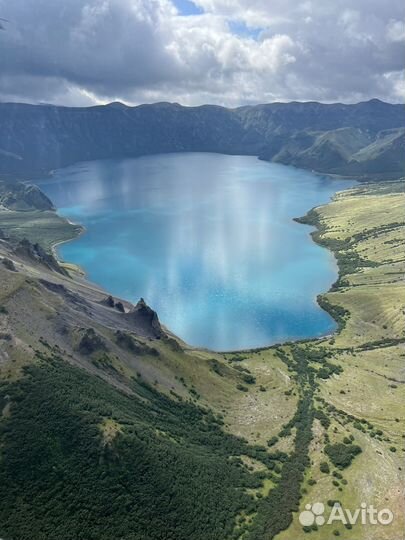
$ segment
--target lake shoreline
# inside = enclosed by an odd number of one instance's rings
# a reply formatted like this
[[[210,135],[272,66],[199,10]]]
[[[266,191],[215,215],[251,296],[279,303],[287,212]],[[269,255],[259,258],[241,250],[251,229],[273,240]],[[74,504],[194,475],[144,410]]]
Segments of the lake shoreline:
[[[110,290],[108,286],[101,284],[89,277],[87,269],[82,265],[75,263],[71,263],[67,257],[63,257],[58,249],[61,244],[65,244],[79,238],[86,232],[86,228],[77,220],[73,221],[67,217],[63,216],[67,223],[80,227],[80,229],[68,239],[55,242],[52,248],[53,253],[61,264],[66,266],[73,274],[77,272],[83,275],[89,283],[94,283],[100,288],[106,291]],[[238,351],[238,352],[250,350],[266,349],[284,344],[293,342],[297,343],[305,341],[326,339],[332,337],[338,329],[338,327],[332,331],[326,330],[324,333],[316,335],[310,335],[303,337],[291,338],[286,340],[282,339],[268,344],[260,345],[257,347],[241,347],[233,348],[223,347],[211,348],[199,345],[188,345],[189,350],[200,349],[211,350],[222,353]],[[327,313],[335,323],[336,321],[331,312],[319,303],[319,296],[329,291],[325,289],[315,296],[313,300],[317,308]],[[328,250],[334,257],[334,262],[336,266],[336,278],[339,271],[338,262],[332,249]],[[327,204],[331,201],[340,190],[336,190],[328,199]],[[322,247],[326,247],[315,241],[312,230],[311,236],[313,241]],[[118,293],[114,295],[124,299],[129,298]],[[165,325],[171,328],[171,325],[165,321]],[[295,221],[300,222],[300,218],[293,218]],[[308,214],[316,207],[312,207],[307,213]],[[183,342],[188,340],[182,337],[181,340]],[[59,216],[59,210],[56,210]],[[40,183],[40,190],[42,188]]]
[[[58,247],[66,243],[75,241],[76,240],[86,233],[86,228],[82,224],[73,221],[59,214],[58,210],[56,207],[55,212],[60,218],[64,220],[70,225],[76,227],[75,232],[71,238],[55,241],[51,246],[51,251],[53,256],[61,266],[65,266],[72,271],[75,271],[79,273],[85,278],[87,279],[87,274],[86,270],[79,265],[63,260],[60,255],[58,251]],[[40,189],[38,185],[38,189]]]

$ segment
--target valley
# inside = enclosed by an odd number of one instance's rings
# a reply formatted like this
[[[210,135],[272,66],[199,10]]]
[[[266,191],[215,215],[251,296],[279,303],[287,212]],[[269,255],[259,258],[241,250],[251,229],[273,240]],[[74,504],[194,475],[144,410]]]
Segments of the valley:
[[[316,227],[312,239],[335,254],[339,267],[339,280],[317,300],[337,321],[339,328],[333,335],[253,350],[219,353],[187,346],[160,323],[157,315],[141,300],[136,305],[110,295],[85,279],[79,268],[56,260],[52,247],[81,233],[79,228],[60,216],[41,198],[24,195],[24,206],[11,204],[12,197],[3,198],[0,213],[0,515],[0,535],[5,538],[82,540],[121,538],[128,540],[211,540],[292,540],[338,536],[355,540],[403,540],[405,479],[403,469],[405,442],[401,429],[405,420],[404,319],[405,223],[403,212],[405,198],[403,180],[350,188],[335,195],[332,201],[311,211],[297,220]],[[336,501],[353,510],[363,502],[394,512],[394,522],[386,526],[356,524],[350,529],[341,524],[302,527],[298,513],[317,500],[329,508]]]

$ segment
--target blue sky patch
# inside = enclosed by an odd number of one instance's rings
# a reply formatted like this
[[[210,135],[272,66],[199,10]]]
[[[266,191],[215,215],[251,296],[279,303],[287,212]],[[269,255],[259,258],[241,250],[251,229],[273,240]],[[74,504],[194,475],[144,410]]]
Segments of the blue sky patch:
[[[189,16],[192,15],[198,15],[203,13],[203,10],[195,4],[190,0],[173,0],[173,2],[176,7],[179,11],[181,15]]]
[[[233,34],[239,35],[243,37],[250,37],[256,40],[259,36],[263,29],[258,27],[249,27],[242,21],[229,21],[228,24],[230,29]]]

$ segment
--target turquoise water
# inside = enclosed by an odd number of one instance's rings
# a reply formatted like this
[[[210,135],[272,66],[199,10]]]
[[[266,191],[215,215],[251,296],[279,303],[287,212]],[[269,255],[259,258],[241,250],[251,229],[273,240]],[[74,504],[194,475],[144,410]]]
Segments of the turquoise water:
[[[86,233],[77,239],[58,248],[63,259],[82,265],[91,280],[101,285],[113,294],[132,301],[143,297],[158,314],[164,324],[188,343],[217,350],[227,350],[262,346],[286,340],[319,336],[332,331],[336,324],[316,303],[317,294],[326,291],[336,278],[336,266],[331,253],[315,244],[309,236],[311,228],[292,221],[293,217],[304,215],[310,208],[328,201],[337,190],[350,186],[352,182],[326,179],[306,171],[260,161],[256,157],[182,153],[144,157],[136,159],[87,162],[56,171],[52,179],[41,182],[41,186],[63,215],[86,226]]]

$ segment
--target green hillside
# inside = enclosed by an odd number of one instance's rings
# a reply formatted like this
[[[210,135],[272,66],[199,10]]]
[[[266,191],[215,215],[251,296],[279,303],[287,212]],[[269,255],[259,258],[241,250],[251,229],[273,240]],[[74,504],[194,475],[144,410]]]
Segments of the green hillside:
[[[52,256],[51,245],[79,232],[51,210],[40,210],[37,197],[21,210],[0,208],[0,537],[17,540],[98,539],[152,540],[156,539],[269,540],[325,539],[337,534],[351,540],[399,540],[404,529],[401,495],[404,489],[403,458],[405,449],[400,427],[405,420],[403,364],[404,322],[404,183],[388,182],[355,188],[338,194],[332,202],[309,213],[301,221],[317,226],[313,239],[336,253],[340,270],[338,282],[318,300],[339,322],[339,331],[333,336],[252,351],[219,354],[187,347],[160,325],[157,315],[141,301],[136,305],[112,297],[86,281],[77,268],[61,264]],[[337,500],[350,509],[364,502],[393,510],[396,519],[386,527],[355,525],[350,531],[340,525],[303,529],[297,518],[306,503]]]
[[[32,178],[33,174],[42,176],[51,170],[82,161],[115,158],[131,158],[146,155],[175,152],[214,152],[228,154],[255,155],[262,159],[305,168],[325,173],[356,176],[362,179],[384,180],[403,177],[405,169],[405,156],[404,147],[405,107],[376,100],[354,104],[325,104],[312,102],[273,103],[232,109],[210,105],[195,107],[185,107],[175,103],[159,103],[129,107],[119,103],[90,107],[64,107],[10,103],[0,103],[0,175],[6,178]]]

